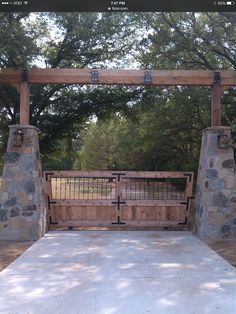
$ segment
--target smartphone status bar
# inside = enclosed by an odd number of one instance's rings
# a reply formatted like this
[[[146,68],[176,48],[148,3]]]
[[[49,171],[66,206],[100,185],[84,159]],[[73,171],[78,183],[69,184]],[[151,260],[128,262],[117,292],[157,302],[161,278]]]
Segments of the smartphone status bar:
[[[205,0],[180,0],[176,1],[170,0],[107,0],[68,0],[64,1],[60,0],[32,0],[18,1],[6,0],[2,1],[0,0],[0,11],[5,12],[28,12],[48,12],[52,11],[59,12],[219,12],[236,12],[236,5],[235,1]]]

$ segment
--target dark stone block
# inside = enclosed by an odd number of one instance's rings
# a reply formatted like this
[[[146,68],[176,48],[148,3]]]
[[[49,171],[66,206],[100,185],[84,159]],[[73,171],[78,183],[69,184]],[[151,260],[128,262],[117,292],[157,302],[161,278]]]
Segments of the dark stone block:
[[[1,209],[0,212],[0,221],[7,221],[8,219],[7,214],[7,210],[3,209]]]
[[[24,155],[24,158],[22,158],[22,162],[23,162],[25,167],[29,170],[35,170],[37,167],[37,163],[38,163],[35,157],[35,155],[27,154],[29,155]]]
[[[236,197],[231,197],[230,200],[231,202],[236,203]]]
[[[12,207],[16,205],[17,205],[17,198],[15,197],[13,197],[7,201],[2,205],[5,207],[9,207],[7,208]]]
[[[217,194],[213,196],[212,205],[213,206],[223,208],[227,208],[229,205],[229,201],[226,197],[222,192],[221,192],[217,193]]]
[[[26,211],[36,211],[37,209],[37,205],[35,204],[31,204],[33,205],[27,205],[23,207],[23,210]]]
[[[29,181],[28,183],[27,181],[24,185],[24,188],[27,193],[35,193],[35,185],[34,181]]]
[[[206,178],[210,179],[213,178],[217,178],[218,177],[218,173],[217,170],[213,169],[206,169]]]
[[[10,217],[15,217],[20,215],[19,210],[19,208],[15,207],[11,209]]]
[[[28,217],[33,215],[33,212],[24,212],[23,211],[22,216]]]
[[[223,180],[218,178],[211,178],[213,179],[209,179],[209,191],[218,191],[222,190],[225,186],[225,184]]]
[[[212,158],[209,163],[209,167],[212,168],[214,164],[214,160]]]
[[[224,225],[221,227],[221,231],[222,233],[226,233],[230,232],[230,225]]]
[[[6,152],[4,159],[5,163],[13,163],[15,162],[20,158],[21,154],[17,152],[8,152],[7,154]]]
[[[234,219],[233,220],[233,224],[235,224],[236,226],[236,218]]]
[[[209,184],[208,181],[205,181],[205,188],[208,188]]]
[[[222,167],[225,168],[234,168],[235,166],[234,160],[233,159],[229,159],[222,162]]]

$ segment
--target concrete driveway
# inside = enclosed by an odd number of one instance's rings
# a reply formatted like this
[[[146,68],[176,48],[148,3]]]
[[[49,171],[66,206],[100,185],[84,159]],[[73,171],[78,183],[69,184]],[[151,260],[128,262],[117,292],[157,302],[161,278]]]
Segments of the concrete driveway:
[[[111,314],[142,314],[146,313],[161,314],[202,314],[209,313],[236,314],[236,270],[229,264],[189,232],[151,231],[64,231],[59,232],[50,232],[32,246],[20,257],[0,273],[0,314],[29,314],[34,313],[41,314],[82,314],[86,313]]]

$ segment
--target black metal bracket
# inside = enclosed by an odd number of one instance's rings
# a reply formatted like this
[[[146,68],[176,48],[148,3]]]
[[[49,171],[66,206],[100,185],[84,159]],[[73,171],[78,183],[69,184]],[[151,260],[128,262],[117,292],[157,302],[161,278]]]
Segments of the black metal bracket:
[[[51,204],[56,204],[56,201],[50,201],[50,197],[48,195],[48,207],[49,211],[51,208]]]
[[[120,205],[125,204],[126,204],[126,201],[122,201],[120,200],[120,196],[118,196],[118,200],[117,201],[113,201],[112,204],[117,204],[117,209],[120,210]]]
[[[187,199],[187,200],[188,201],[179,203],[182,204],[186,205],[186,211],[190,210],[189,209],[190,199],[194,199],[196,197],[192,196],[188,196]]]
[[[152,78],[151,71],[145,71],[144,76],[144,83],[146,84],[150,84],[152,82]]]
[[[122,225],[127,224],[125,222],[121,222],[120,220],[120,216],[117,217],[117,222],[112,222],[113,225]]]
[[[187,177],[188,177],[189,182],[192,182],[192,177],[193,177],[191,173],[184,173],[183,175]]]
[[[123,176],[127,175],[125,174],[127,173],[112,173],[113,176],[117,176],[118,181],[120,181],[120,177]]]
[[[48,181],[48,177],[55,174],[53,173],[55,172],[47,172],[45,176],[46,177],[46,181]]]
[[[28,81],[28,69],[22,69],[21,76],[22,81]]]
[[[187,202],[182,202],[180,203],[186,205],[186,211],[190,210],[189,209],[190,199],[194,199],[194,196],[191,196],[187,197]],[[181,223],[178,224],[180,225],[187,225],[188,218],[186,215],[185,220],[185,221]]]
[[[98,82],[98,71],[96,70],[92,70],[91,73],[91,81],[94,82]]]
[[[190,210],[189,209],[189,207],[190,199],[194,197],[189,197],[188,195],[187,200],[186,202],[181,202],[180,204],[186,205],[186,211]]]
[[[179,225],[187,225],[187,217],[185,217],[185,221],[184,222],[180,222]]]
[[[51,225],[55,225],[59,223],[58,222],[54,222],[52,221],[52,217],[50,215],[49,220],[49,221]]]
[[[74,227],[72,226],[68,226],[68,230],[70,230],[70,231],[74,229]]]
[[[214,84],[219,84],[221,81],[221,73],[219,72],[214,72]]]

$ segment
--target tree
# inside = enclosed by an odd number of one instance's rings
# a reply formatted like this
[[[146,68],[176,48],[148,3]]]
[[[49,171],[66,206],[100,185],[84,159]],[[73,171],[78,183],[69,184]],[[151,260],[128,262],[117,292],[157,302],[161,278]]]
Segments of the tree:
[[[49,13],[35,14],[1,13],[2,44],[0,48],[0,67],[29,67],[43,65],[53,68],[58,67],[106,67],[107,61],[119,65],[122,58],[126,51],[131,51],[135,30],[128,27],[132,22],[132,16],[126,15],[99,13]],[[40,142],[44,160],[48,159],[50,152],[54,153],[55,147],[63,137],[69,139],[75,137],[89,117],[95,115],[99,116],[105,114],[113,108],[114,111],[124,109],[124,100],[114,97],[114,93],[122,95],[127,99],[127,92],[120,89],[103,89],[94,87],[70,86],[64,84],[54,85],[37,85],[31,86],[30,108],[31,116],[30,123],[41,129]],[[1,124],[1,152],[5,152],[9,124],[16,124],[19,120],[19,96],[14,87],[10,86],[1,86],[0,114]],[[103,98],[104,105],[100,105],[102,101],[98,99],[98,95]]]
[[[149,31],[147,36],[144,37],[141,43],[142,49],[142,53],[139,60],[145,65],[149,65],[153,68],[162,69],[208,69],[212,70],[217,69],[236,69],[235,29],[236,19],[236,13],[230,15],[218,13],[194,13],[148,13],[141,15],[146,22]]]
[[[74,169],[91,170],[97,170],[95,169],[104,170],[113,169],[116,162],[113,157],[114,157],[114,149],[116,145],[117,139],[118,119],[113,119],[111,120],[103,120],[95,122],[91,121],[87,129],[84,133],[83,142],[83,149],[79,152],[78,157],[74,165]]]
[[[190,88],[180,89],[176,88],[160,89],[150,88],[143,92],[143,96],[139,102],[131,109],[131,113],[129,117],[120,114],[108,120],[101,120],[97,123],[93,122],[91,126],[82,138],[82,149],[79,154],[78,165],[82,159],[86,169],[108,169],[113,163],[118,170],[183,170],[197,170],[198,165],[201,131],[209,123],[210,115],[210,108],[209,93],[208,89],[203,90],[200,88]]]

